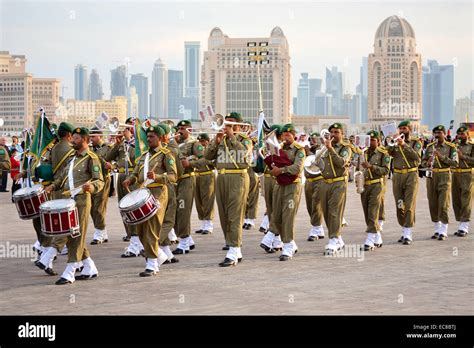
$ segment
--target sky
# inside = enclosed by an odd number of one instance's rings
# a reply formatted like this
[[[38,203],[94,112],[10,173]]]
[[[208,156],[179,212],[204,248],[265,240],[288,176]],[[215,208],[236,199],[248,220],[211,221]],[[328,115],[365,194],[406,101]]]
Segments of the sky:
[[[15,54],[25,54],[27,59],[27,71],[35,77],[52,77],[61,79],[66,98],[74,98],[74,67],[78,64],[86,64],[89,70],[97,69],[102,80],[106,99],[110,96],[110,70],[129,60],[129,73],[144,73],[150,80],[154,62],[160,56],[169,69],[184,70],[184,41],[201,41],[201,51],[206,50],[210,30],[219,26],[228,37],[267,37],[275,26],[281,27],[289,43],[292,69],[292,96],[296,96],[296,89],[301,72],[308,72],[311,78],[325,78],[325,67],[338,66],[346,75],[346,92],[353,93],[360,79],[361,58],[372,52],[375,32],[383,19],[396,14],[407,19],[415,31],[418,52],[422,55],[423,65],[429,59],[435,59],[441,64],[454,64],[454,99],[467,96],[474,87],[474,46],[473,42],[474,24],[473,1],[416,1],[380,2],[344,1],[328,2],[307,0],[303,1],[234,0],[230,1],[65,1],[46,1],[0,0],[0,49]]]

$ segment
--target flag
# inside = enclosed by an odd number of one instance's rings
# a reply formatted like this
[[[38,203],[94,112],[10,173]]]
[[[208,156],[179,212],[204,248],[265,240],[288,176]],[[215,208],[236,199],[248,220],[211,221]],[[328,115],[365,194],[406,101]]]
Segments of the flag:
[[[43,111],[42,111],[36,123],[34,135],[31,144],[29,154],[35,158],[37,162],[41,162],[41,158],[45,155],[48,150],[52,149],[53,145],[57,139],[53,131],[49,121]]]
[[[260,174],[264,173],[264,163],[263,158],[259,155],[259,151],[264,145],[264,125],[268,128],[269,128],[267,123],[265,119],[265,116],[263,112],[260,112],[257,127],[257,145],[255,150],[257,154],[254,154],[254,172]]]
[[[22,155],[22,160],[21,167],[23,171],[27,171],[28,169],[28,162],[30,157],[29,152],[31,144],[32,136],[31,137],[31,132],[28,128],[23,131],[23,138],[25,143],[24,146],[24,151]]]
[[[135,161],[137,164],[140,157],[141,157],[144,152],[148,151],[148,144],[147,140],[146,133],[139,119],[135,118],[134,122],[135,148]]]

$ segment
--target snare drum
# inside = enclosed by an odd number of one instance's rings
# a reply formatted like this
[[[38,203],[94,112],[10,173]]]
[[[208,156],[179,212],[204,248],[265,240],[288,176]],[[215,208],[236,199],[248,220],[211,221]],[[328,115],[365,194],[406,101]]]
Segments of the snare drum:
[[[31,187],[25,187],[17,190],[13,195],[13,199],[17,209],[20,219],[32,219],[38,217],[40,214],[40,205],[47,201],[47,196],[41,184],[38,184]]]
[[[146,188],[138,189],[129,193],[120,200],[119,207],[124,222],[129,225],[135,225],[143,222],[149,219],[155,215],[160,207],[159,203],[147,187]]]
[[[72,237],[76,237],[80,235],[80,230],[78,212],[75,201],[72,199],[56,199],[41,204],[40,209],[41,225],[42,233],[47,236],[64,236],[71,235]]]

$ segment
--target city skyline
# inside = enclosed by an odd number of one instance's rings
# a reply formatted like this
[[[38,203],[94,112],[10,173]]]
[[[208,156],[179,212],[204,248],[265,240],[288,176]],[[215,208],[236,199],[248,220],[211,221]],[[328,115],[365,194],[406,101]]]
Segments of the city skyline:
[[[210,3],[205,20],[197,20],[204,10],[194,4],[146,3],[154,17],[154,21],[145,13],[145,4],[128,2],[113,6],[109,3],[93,5],[94,11],[83,4],[57,2],[38,5],[32,3],[3,1],[1,5],[1,26],[0,48],[28,56],[28,70],[37,77],[54,77],[62,80],[66,100],[74,95],[74,66],[81,64],[96,70],[104,80],[104,98],[110,96],[110,89],[107,80],[111,69],[130,62],[130,74],[143,73],[150,81],[154,62],[160,57],[170,70],[183,70],[185,65],[183,47],[185,41],[200,41],[202,53],[207,49],[207,37],[214,26],[218,26],[231,37],[265,37],[276,24],[282,28],[289,42],[292,69],[291,96],[296,96],[300,73],[307,72],[314,78],[324,79],[325,68],[337,67],[344,72],[346,91],[353,94],[358,83],[362,58],[373,50],[374,32],[382,20],[393,14],[406,16],[416,32],[418,49],[422,54],[424,66],[430,58],[436,60],[442,65],[454,64],[454,98],[458,99],[468,95],[472,89],[473,74],[472,33],[470,26],[472,22],[472,4],[463,2],[447,3],[411,3],[389,4],[345,3],[336,4],[314,3],[295,4],[277,3],[265,12],[265,17],[253,26],[236,25],[235,21],[225,21],[231,12],[234,18],[245,12],[251,17],[265,6],[233,3],[221,4]],[[141,20],[124,28],[116,38],[111,36],[125,12],[132,17],[140,12]],[[316,10],[324,10],[330,18],[335,11],[346,22],[328,21]],[[38,22],[38,14],[47,9],[54,20]],[[366,14],[368,20],[360,21],[355,28],[349,29],[362,11]],[[17,12],[21,10],[26,24],[18,25],[14,19]],[[312,23],[306,9],[315,11],[317,23]],[[58,30],[58,25],[62,27],[61,35],[49,36],[50,31]],[[114,13],[114,17],[100,17],[108,11]],[[84,36],[79,45],[74,45],[76,38]],[[148,35],[136,35],[148,27]],[[104,47],[103,36],[107,36],[109,45]],[[93,30],[97,38],[87,40]],[[38,40],[31,37],[37,34],[44,39]],[[150,9],[160,9],[159,15]]]

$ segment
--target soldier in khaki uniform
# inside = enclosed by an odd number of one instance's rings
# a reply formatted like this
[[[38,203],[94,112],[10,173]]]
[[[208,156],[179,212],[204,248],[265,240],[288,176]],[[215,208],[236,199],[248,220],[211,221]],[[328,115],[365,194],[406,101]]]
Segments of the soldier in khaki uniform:
[[[175,257],[170,248],[172,243],[169,237],[171,230],[172,230],[176,220],[176,182],[167,181],[166,184],[168,191],[168,202],[159,236],[159,244],[160,251],[167,257],[166,259],[162,258],[164,264],[180,262],[176,257]],[[183,173],[184,169],[179,158],[179,151],[177,143],[174,140],[170,142],[170,127],[166,124],[163,123],[158,125],[163,130],[164,134],[161,138],[162,146],[171,151],[168,155],[172,156],[176,165],[177,173],[177,178]]]
[[[61,173],[67,167],[69,162],[74,156],[75,151],[71,143],[74,127],[72,124],[65,122],[61,122],[58,128],[59,142],[55,144],[51,151],[50,157],[53,170],[54,179],[58,178]],[[44,250],[39,260],[35,262],[35,265],[50,275],[58,275],[53,269],[53,261],[58,253],[63,253],[68,250],[65,246],[67,242],[67,237],[59,236],[58,237],[44,238],[43,243]],[[61,190],[57,190],[51,193],[52,199],[63,199],[64,197]]]
[[[195,248],[195,243],[191,236],[191,216],[194,198],[195,184],[195,177],[194,168],[191,159],[202,157],[204,153],[201,145],[195,138],[191,136],[188,130],[192,125],[189,120],[182,120],[177,125],[178,129],[177,133],[177,137],[179,149],[179,158],[184,169],[182,175],[178,178],[176,198],[177,198],[176,219],[174,228],[179,239],[179,243],[177,247],[173,252],[175,255],[188,253]]]
[[[107,233],[105,219],[111,183],[111,178],[110,171],[112,167],[110,163],[106,161],[107,156],[112,146],[105,143],[102,136],[93,134],[98,134],[101,132],[98,128],[93,127],[90,133],[90,137],[92,144],[92,150],[101,161],[102,172],[104,179],[104,188],[99,192],[92,194],[92,207],[91,214],[95,230],[94,233],[93,238],[90,244],[95,245],[108,242],[108,235]]]
[[[195,202],[199,220],[202,222],[200,229],[195,232],[205,235],[213,232],[213,225],[215,198],[215,179],[216,181],[214,162],[208,160],[204,157],[202,157],[195,162],[194,166],[196,169],[196,181]],[[210,141],[208,134],[203,133],[198,136],[198,140],[200,143],[204,152]]]
[[[265,235],[259,245],[268,253],[273,253],[282,250],[283,244],[281,237],[276,231],[277,231],[274,221],[272,218],[273,202],[273,194],[276,183],[276,178],[270,173],[271,169],[267,164],[264,164],[264,173],[263,188],[266,211],[265,215],[267,220],[267,229],[263,231]],[[271,130],[275,131],[278,141],[281,142],[281,135],[282,125],[275,124],[271,126]],[[265,157],[266,154],[266,149],[263,147],[262,152]]]
[[[453,207],[456,220],[460,222],[459,228],[455,234],[460,237],[465,237],[469,231],[469,224],[471,213],[473,190],[473,178],[472,169],[474,166],[474,142],[470,141],[467,127],[463,126],[457,129],[458,151],[458,155],[459,163],[457,168],[453,169],[452,196]]]
[[[85,280],[94,278],[98,276],[98,271],[93,260],[91,258],[86,245],[86,238],[88,223],[91,207],[91,194],[98,192],[103,189],[104,183],[102,172],[100,159],[88,148],[89,140],[89,130],[83,127],[74,129],[72,141],[75,151],[75,155],[54,182],[45,189],[49,193],[62,187],[73,195],[78,211],[81,236],[74,238],[68,236],[66,245],[68,249],[68,258],[67,265],[61,277],[56,283],[58,285],[70,284],[76,280]],[[75,272],[80,266],[82,260],[83,268],[81,274],[75,278]],[[80,192],[74,193],[73,189],[82,187]]]
[[[451,180],[450,167],[456,167],[458,164],[458,159],[456,145],[450,142],[445,141],[446,132],[444,125],[440,125],[433,128],[433,133],[435,141],[427,145],[426,150],[422,158],[421,166],[428,169],[426,180],[427,192],[430,213],[432,221],[434,224],[434,234],[431,239],[445,240],[447,238],[448,226],[448,214],[450,202],[451,184]]]
[[[397,210],[397,216],[398,222],[402,228],[402,235],[398,241],[399,242],[409,246],[412,242],[412,228],[415,222],[416,199],[418,188],[418,167],[421,161],[422,143],[419,138],[410,136],[411,129],[410,120],[399,122],[398,128],[400,135],[403,134],[403,137],[398,137],[397,143],[393,146],[388,146],[387,150],[393,159],[394,174],[393,175],[393,193]]]
[[[152,126],[147,129],[147,139],[150,150],[140,158],[131,175],[123,182],[123,186],[127,188],[132,184],[137,183],[139,187],[144,184],[146,179],[150,179],[146,186],[160,203],[160,207],[157,213],[151,218],[137,225],[137,230],[140,240],[144,247],[146,262],[146,269],[138,275],[142,277],[147,277],[155,275],[159,272],[159,265],[167,259],[166,255],[159,251],[159,237],[168,201],[168,193],[167,182],[176,182],[177,176],[177,172],[175,160],[170,151],[161,145],[161,139],[164,135],[163,128],[158,126]],[[147,160],[149,171],[146,173],[144,172]]]
[[[218,133],[213,141],[208,146],[205,153],[205,158],[212,161],[215,161],[218,174],[216,185],[216,197],[221,225],[226,242],[229,247],[227,254],[223,262],[219,264],[222,267],[234,266],[242,260],[241,246],[242,244],[242,227],[245,211],[245,205],[247,200],[249,185],[249,179],[247,171],[250,163],[250,156],[252,149],[252,141],[241,133],[237,134],[240,130],[240,125],[226,124],[224,127],[224,133]],[[239,113],[233,112],[224,117],[226,122],[242,122],[242,118]]]
[[[343,129],[341,123],[334,123],[328,129],[331,134],[331,139],[324,139],[324,145],[327,150],[322,156],[322,172],[323,180],[321,186],[321,204],[325,222],[328,229],[329,242],[325,247],[325,254],[330,255],[340,250],[345,246],[341,236],[342,224],[346,200],[348,175],[348,169],[352,155],[350,144],[343,141]]]
[[[381,228],[379,224],[380,219],[379,214],[383,204],[384,188],[385,184],[383,179],[388,175],[390,168],[390,157],[388,153],[384,148],[380,146],[380,136],[378,132],[374,130],[367,133],[371,138],[369,147],[365,153],[361,154],[361,158],[360,165],[363,169],[365,182],[364,183],[364,190],[361,194],[361,201],[367,228],[366,227],[367,237],[363,247],[366,252],[382,246]]]
[[[320,189],[323,177],[322,177],[321,173],[317,174],[311,174],[305,170],[304,173],[306,179],[305,184],[305,195],[307,211],[310,217],[311,228],[307,240],[309,241],[313,241],[324,238],[324,229],[322,225],[323,219],[320,197]],[[311,147],[306,147],[306,155],[315,155],[317,151],[321,148],[319,141],[320,133],[315,132],[310,135]]]
[[[255,225],[255,221],[258,207],[259,187],[259,180],[257,175],[254,171],[252,167],[249,167],[248,173],[249,175],[249,193],[247,202],[246,206],[244,222],[243,229],[248,230],[252,229]]]
[[[8,147],[6,145],[6,141],[5,137],[0,137],[0,188],[0,192],[9,192],[9,190],[7,190],[7,182],[9,173],[11,169],[11,165]]]
[[[275,234],[279,234],[283,243],[283,249],[280,257],[280,261],[286,261],[292,258],[297,251],[297,246],[294,240],[294,222],[299,206],[301,195],[301,175],[304,166],[305,152],[304,148],[295,141],[296,130],[293,124],[285,124],[282,128],[282,139],[284,143],[282,150],[293,164],[287,166],[281,167],[274,166],[270,171],[273,176],[277,177],[277,182],[274,188],[273,196],[272,217],[276,229]],[[279,176],[295,175],[296,179],[292,182],[288,184],[279,181]]]

